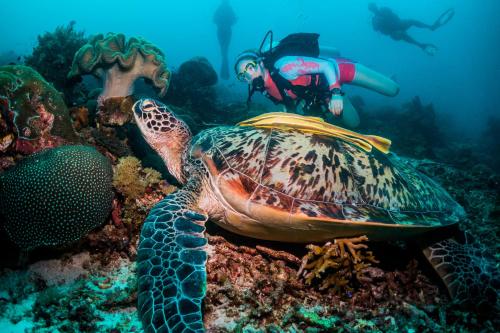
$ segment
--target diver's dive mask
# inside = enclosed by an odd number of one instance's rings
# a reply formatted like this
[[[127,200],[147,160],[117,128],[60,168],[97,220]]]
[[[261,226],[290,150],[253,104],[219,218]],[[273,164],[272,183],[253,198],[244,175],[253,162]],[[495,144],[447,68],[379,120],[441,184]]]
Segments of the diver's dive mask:
[[[244,67],[242,71],[237,74],[237,79],[242,82],[249,81],[253,80],[251,74],[247,71],[251,68],[253,68],[255,70],[257,67],[257,63],[254,61],[249,61]]]

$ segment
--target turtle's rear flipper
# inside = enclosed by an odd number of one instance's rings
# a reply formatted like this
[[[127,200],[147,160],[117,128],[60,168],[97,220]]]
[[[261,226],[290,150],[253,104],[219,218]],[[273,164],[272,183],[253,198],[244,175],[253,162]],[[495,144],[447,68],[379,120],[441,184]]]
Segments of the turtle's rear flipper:
[[[202,317],[201,306],[206,289],[206,276],[205,265],[207,256],[205,251],[206,241],[203,234],[206,216],[197,213],[190,209],[195,201],[195,194],[186,188],[178,191],[166,197],[153,208],[145,221],[142,229],[138,253],[138,311],[144,326],[145,332],[204,332]]]
[[[485,249],[481,246],[476,244],[460,243],[452,238],[450,238],[431,245],[422,251],[437,272],[445,284],[451,297],[463,304],[476,306],[493,305],[499,300],[500,281],[499,268],[497,267],[493,258],[487,254]]]

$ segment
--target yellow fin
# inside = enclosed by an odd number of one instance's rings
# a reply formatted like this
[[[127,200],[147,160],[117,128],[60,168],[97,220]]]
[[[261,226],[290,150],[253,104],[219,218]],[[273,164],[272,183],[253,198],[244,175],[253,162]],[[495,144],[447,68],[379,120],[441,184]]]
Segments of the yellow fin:
[[[308,117],[295,114],[281,112],[265,113],[258,116],[239,123],[240,126],[250,126],[260,128],[277,128],[287,130],[297,130],[309,133],[318,134],[328,136],[337,137],[353,144],[368,152],[374,147],[380,151],[387,154],[391,144],[390,140],[379,136],[371,135],[365,135],[348,130],[325,122],[322,118],[316,117]]]
[[[272,112],[268,113],[262,114],[261,115],[245,120],[237,124],[239,126],[251,125],[253,123],[260,120],[269,119],[273,119],[277,117],[279,117],[285,119],[307,119],[311,121],[320,122],[324,122],[323,118],[318,117],[306,116],[302,116],[297,114],[282,112]]]

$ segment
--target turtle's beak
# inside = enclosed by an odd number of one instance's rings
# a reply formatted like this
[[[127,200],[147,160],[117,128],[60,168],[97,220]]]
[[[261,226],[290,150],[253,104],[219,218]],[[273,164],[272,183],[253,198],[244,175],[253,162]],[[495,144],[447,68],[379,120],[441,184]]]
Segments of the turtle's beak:
[[[132,107],[133,112],[135,117],[141,117],[142,115],[142,111],[141,104],[142,100],[138,100],[140,101],[135,102],[133,106]]]

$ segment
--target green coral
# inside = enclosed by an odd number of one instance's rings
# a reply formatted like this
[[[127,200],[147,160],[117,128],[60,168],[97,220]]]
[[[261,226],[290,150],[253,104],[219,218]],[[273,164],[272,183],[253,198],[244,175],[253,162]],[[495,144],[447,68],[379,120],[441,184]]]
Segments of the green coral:
[[[169,85],[170,73],[167,69],[163,52],[153,44],[140,37],[130,37],[127,42],[123,34],[109,33],[105,36],[100,34],[93,37],[76,52],[68,78],[78,77],[87,74],[91,74],[104,81],[104,89],[100,97],[104,100],[111,97],[124,97],[132,94],[134,82],[140,78],[146,78],[148,83],[152,83],[159,91],[160,96],[165,95]]]
[[[5,219],[5,228],[9,236],[16,244],[25,249],[31,249],[41,246],[53,246],[62,245],[77,240],[104,222],[111,209],[113,197],[112,186],[112,170],[110,162],[93,148],[85,146],[63,146],[47,150],[29,156],[12,168],[0,175],[0,211]]]
[[[53,147],[65,142],[77,143],[79,139],[73,129],[69,112],[59,92],[53,86],[46,82],[38,72],[26,66],[15,65],[13,66],[0,66],[0,110],[12,120],[12,130],[19,139],[17,143],[17,150],[28,154],[46,147]]]
[[[332,287],[335,293],[341,294],[346,291],[352,291],[352,284],[354,280],[362,281],[364,277],[364,270],[372,265],[370,263],[378,263],[371,251],[366,251],[367,245],[362,243],[369,239],[365,236],[348,239],[336,239],[333,243],[329,242],[323,246],[309,245],[306,247],[311,251],[302,259],[302,263],[298,274],[304,277],[305,283],[309,285],[317,280],[321,281],[320,290],[327,289]]]

